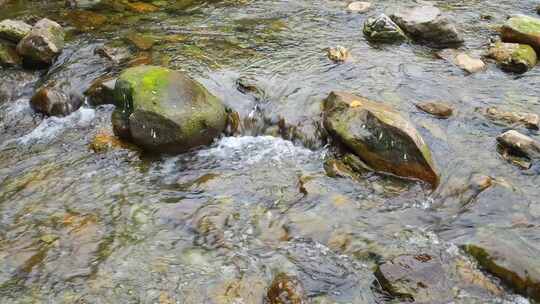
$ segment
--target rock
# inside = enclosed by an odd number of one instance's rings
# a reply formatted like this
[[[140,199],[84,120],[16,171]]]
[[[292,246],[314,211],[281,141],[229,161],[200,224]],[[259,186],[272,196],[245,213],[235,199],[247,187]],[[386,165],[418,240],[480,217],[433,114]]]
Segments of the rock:
[[[90,149],[97,153],[103,153],[115,149],[134,149],[134,147],[127,143],[122,141],[116,137],[112,134],[106,131],[99,131],[92,140],[90,144]]]
[[[127,35],[126,39],[135,46],[138,50],[145,51],[150,50],[153,46],[155,44],[155,40],[152,38],[148,36],[136,33],[131,33]]]
[[[132,54],[127,46],[120,47],[116,47],[105,45],[95,48],[94,53],[111,61],[115,64],[123,64],[127,62],[131,58]]]
[[[505,283],[517,292],[522,294],[535,300],[540,300],[540,264],[538,258],[540,251],[515,232],[507,229],[494,231],[491,231],[487,230],[480,230],[474,238],[466,242],[462,246],[467,253],[474,257],[482,268],[499,278]]]
[[[450,105],[440,102],[420,102],[415,104],[416,107],[421,110],[432,115],[436,116],[440,118],[446,118],[450,117],[453,113],[453,109]]]
[[[138,66],[124,71],[116,82],[114,96],[117,107],[114,115],[113,124],[115,132],[120,131],[117,135],[125,139],[129,139],[146,150],[157,152],[176,153],[183,152],[198,146],[210,144],[214,138],[220,135],[225,128],[227,117],[224,106],[221,101],[210,93],[200,84],[180,72],[156,66]]]
[[[377,17],[368,18],[364,24],[363,31],[364,34],[369,41],[376,42],[381,42],[394,43],[406,41],[407,37],[404,33],[388,16],[382,14]]]
[[[371,8],[371,4],[370,2],[354,1],[355,2],[351,2],[347,7],[347,10],[351,12],[353,12],[362,13],[367,11]]]
[[[105,104],[114,104],[114,90],[116,82],[116,78],[108,76],[106,76],[96,80],[84,94],[87,96],[90,102],[93,106],[97,106]]]
[[[335,62],[342,62],[346,61],[349,57],[350,55],[349,50],[344,47],[340,46],[329,48],[327,50],[327,54],[329,59]]]
[[[304,289],[302,284],[298,278],[294,276],[290,276],[283,273],[279,273],[274,279],[271,285],[268,290],[267,295],[267,299],[269,302],[269,304],[307,304],[308,302]]]
[[[533,68],[537,62],[537,54],[531,46],[522,44],[508,43],[496,42],[490,49],[488,55],[491,58],[495,59],[496,61],[504,70],[517,73],[523,73]]]
[[[492,177],[483,174],[471,173],[467,179],[460,177],[452,177],[447,180],[444,185],[439,186],[436,192],[432,194],[433,207],[438,207],[442,206],[446,208],[452,208],[458,212],[470,205],[476,200],[481,193],[488,189],[493,185],[494,181]]]
[[[473,58],[467,54],[454,49],[446,49],[437,53],[437,55],[441,58],[446,60],[452,63],[471,74],[484,70],[486,66],[482,60],[477,58]]]
[[[365,98],[342,92],[332,92],[324,102],[324,125],[334,139],[343,144],[355,154],[368,166],[377,171],[393,174],[402,177],[420,179],[435,187],[437,186],[439,179],[432,161],[429,148],[411,122],[405,119],[401,115],[388,105],[371,101]]]
[[[540,19],[527,16],[523,15],[517,15],[508,19],[506,23],[502,26],[501,31],[501,35],[503,42],[515,43],[529,45],[535,49],[536,51],[540,53]]]
[[[35,111],[43,113],[50,116],[65,116],[79,109],[83,103],[82,97],[75,94],[66,94],[58,87],[53,83],[40,87],[30,100],[30,105]]]
[[[540,158],[540,142],[536,141],[532,138],[518,132],[514,130],[510,130],[498,136],[497,139],[498,143],[504,147],[517,154],[521,154],[530,158]]]
[[[402,9],[391,15],[390,18],[402,29],[414,39],[420,42],[423,42],[433,46],[444,46],[461,44],[463,40],[457,29],[439,9],[433,6],[420,6],[408,9]]]
[[[13,47],[9,45],[0,43],[0,66],[7,67],[11,67],[19,65],[22,63],[22,59],[17,53],[14,47]]]
[[[396,258],[377,267],[375,275],[382,288],[393,296],[417,303],[449,303],[453,301],[452,287],[449,280],[446,275],[441,262],[438,257],[427,254],[422,254],[418,255],[403,255]]]
[[[22,55],[25,60],[29,60],[31,63],[35,63],[48,65],[52,64],[53,60],[60,54],[64,45],[64,32],[61,26],[57,23],[48,19],[42,19],[36,23],[28,35],[27,35],[21,40],[17,46],[18,53]]]
[[[538,114],[529,113],[513,112],[508,112],[502,111],[494,107],[490,107],[484,110],[484,115],[491,120],[496,121],[501,121],[511,125],[523,125],[529,129],[538,130],[540,126],[540,118]]]
[[[6,19],[0,22],[0,38],[5,38],[3,39],[9,40],[15,43],[17,43],[23,38],[31,31],[32,28],[33,27],[22,21]]]
[[[78,11],[72,11],[68,12],[67,16],[67,20],[78,30],[83,32],[93,30],[102,26],[107,22],[107,18],[103,15],[90,11],[84,10]]]
[[[150,13],[159,10],[159,8],[151,4],[143,2],[133,2],[135,3],[130,3],[128,4],[128,8],[132,11],[138,13]]]
[[[92,8],[101,4],[102,2],[102,0],[66,0],[66,3],[69,7],[74,8],[87,9]]]

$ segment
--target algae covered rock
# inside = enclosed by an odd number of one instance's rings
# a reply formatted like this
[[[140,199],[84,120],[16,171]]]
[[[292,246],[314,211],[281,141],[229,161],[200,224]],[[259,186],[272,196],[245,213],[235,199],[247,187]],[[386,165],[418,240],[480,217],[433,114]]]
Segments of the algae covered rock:
[[[429,148],[413,125],[392,108],[387,105],[369,100],[365,98],[342,92],[332,92],[324,102],[324,125],[334,139],[343,144],[374,170],[392,174],[403,177],[423,180],[434,187],[438,185],[439,179],[432,161]]]
[[[363,32],[367,39],[373,42],[377,42],[396,43],[406,41],[407,37],[404,33],[387,15],[381,14],[380,16],[368,18],[364,24]]]
[[[13,42],[17,43],[31,31],[32,27],[24,22],[22,21],[6,19],[0,22],[0,37]]]
[[[412,8],[407,8],[399,10],[390,16],[390,17],[395,23],[415,40],[435,46],[442,46],[462,44],[463,40],[457,29],[443,13],[437,8],[433,6],[426,5]]]
[[[22,63],[22,59],[20,57],[17,53],[14,47],[11,46],[0,42],[0,66],[7,67],[11,67],[16,66]]]
[[[502,26],[501,31],[502,41],[507,42],[516,43],[529,45],[534,48],[538,52],[540,52],[540,19],[523,15],[515,15],[508,19],[506,23]]]
[[[45,18],[37,22],[29,33],[21,40],[17,46],[17,50],[24,58],[32,63],[43,64],[50,65],[57,56],[61,53],[64,46],[64,38],[65,34],[61,26],[57,23]]]
[[[226,114],[224,106],[221,101],[210,93],[200,84],[180,72],[156,66],[139,66],[125,70],[116,81],[114,93],[114,98],[117,108],[113,114],[113,127],[116,134],[122,138],[130,140],[146,150],[155,152],[176,153],[183,152],[195,147],[209,144],[224,130],[226,123]]]
[[[471,240],[464,243],[462,247],[465,251],[476,259],[482,268],[499,278],[505,283],[516,291],[535,300],[540,300],[540,261],[538,258],[540,255],[540,251],[533,246],[516,232],[506,229],[500,229],[496,231],[492,231],[488,228],[479,231]]]
[[[523,44],[497,42],[489,50],[488,56],[494,59],[502,69],[510,72],[523,73],[533,68],[537,62],[537,54],[531,46]]]

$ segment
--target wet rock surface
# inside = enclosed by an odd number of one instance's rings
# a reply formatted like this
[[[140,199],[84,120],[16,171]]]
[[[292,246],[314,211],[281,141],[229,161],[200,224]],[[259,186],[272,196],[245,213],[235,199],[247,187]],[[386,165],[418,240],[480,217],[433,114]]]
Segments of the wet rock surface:
[[[304,304],[309,303],[306,297],[303,285],[302,284],[297,277],[288,275],[283,273],[279,273],[273,280],[271,285],[268,290],[267,296],[269,304]]]
[[[501,29],[501,33],[502,39],[505,42],[515,43],[529,45],[534,48],[536,52],[540,52],[540,19],[523,15],[516,15],[508,19]]]
[[[349,148],[367,164],[375,170],[394,174],[399,176],[420,179],[435,187],[438,183],[438,176],[433,165],[429,148],[411,123],[390,107],[384,104],[371,101],[364,98],[347,93],[339,92],[332,92],[324,102],[325,114],[324,122],[325,126],[335,139]]]
[[[407,37],[399,26],[392,21],[387,15],[382,14],[376,17],[371,17],[366,20],[363,28],[363,32],[367,39],[374,42],[399,43],[407,40]]]
[[[537,300],[540,299],[540,269],[537,258],[540,253],[537,248],[529,246],[517,231],[508,230],[502,231],[491,231],[488,229],[483,229],[477,233],[475,238],[462,245],[465,251],[476,259],[482,268],[500,279],[518,292]]]
[[[419,102],[414,105],[419,109],[425,112],[440,118],[446,118],[450,117],[453,113],[453,108],[449,105],[445,103],[441,102]]]
[[[505,111],[496,107],[489,107],[483,111],[485,116],[491,120],[494,121],[505,123],[511,126],[515,126],[522,125],[529,129],[538,130],[540,126],[540,118],[538,114],[532,113],[511,112]]]
[[[535,158],[535,159],[540,157],[540,142],[539,142],[528,136],[520,133],[514,130],[505,132],[497,137],[497,141],[504,147],[509,149],[513,152],[526,156],[530,158]]]
[[[31,106],[35,111],[43,113],[50,116],[66,116],[80,108],[83,103],[83,97],[75,93],[66,93],[59,87],[54,82],[38,89],[30,101]]]
[[[27,35],[31,31],[32,27],[23,21],[7,19],[0,22],[0,38],[12,41],[12,42],[17,43]]]
[[[123,72],[117,80],[115,86],[114,96],[117,107],[116,116],[121,118],[122,124],[117,120],[112,121],[116,130],[123,129],[128,126],[129,136],[122,132],[116,134],[148,150],[158,152],[182,152],[198,146],[209,144],[224,130],[226,119],[225,110],[220,100],[207,91],[203,86],[181,73],[164,68],[152,66],[142,66],[129,69]]]
[[[481,59],[472,57],[466,53],[453,49],[446,49],[437,53],[437,56],[446,60],[452,63],[470,74],[482,71],[486,68],[485,64]]]
[[[28,60],[31,67],[33,63],[40,64],[50,65],[59,54],[61,53],[64,46],[64,32],[61,26],[57,23],[48,19],[42,19],[35,24],[30,32],[21,40],[17,46],[18,53]]]
[[[435,46],[440,46],[457,45],[463,43],[463,39],[456,27],[439,9],[433,6],[420,6],[412,8],[403,8],[389,16],[394,22],[413,38],[419,41]]]
[[[496,42],[489,50],[488,56],[496,60],[503,70],[519,73],[524,73],[534,67],[537,62],[537,54],[531,46],[523,44],[507,43]]]

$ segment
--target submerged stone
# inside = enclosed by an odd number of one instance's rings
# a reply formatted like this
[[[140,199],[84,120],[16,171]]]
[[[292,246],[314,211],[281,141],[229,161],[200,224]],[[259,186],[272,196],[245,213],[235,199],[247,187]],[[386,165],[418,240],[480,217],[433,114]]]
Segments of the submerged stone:
[[[393,43],[402,42],[408,39],[404,33],[387,15],[381,14],[380,16],[368,18],[364,24],[363,32],[367,39],[373,42],[380,42]]]
[[[415,104],[416,107],[425,112],[438,117],[441,118],[446,118],[450,117],[453,113],[453,109],[450,105],[440,102],[420,102]]]
[[[353,12],[362,13],[367,11],[371,8],[371,4],[370,2],[354,1],[355,2],[351,2],[347,7],[347,10],[351,12]]]
[[[534,48],[536,52],[540,52],[540,19],[523,15],[515,15],[508,19],[506,23],[502,26],[501,31],[502,40],[505,42],[517,43],[522,44],[529,45]]]
[[[37,22],[32,29],[29,34],[22,39],[17,46],[17,51],[26,59],[33,63],[50,65],[57,56],[61,53],[64,46],[64,32],[61,26],[55,22],[45,18]]]
[[[504,122],[511,125],[524,125],[526,128],[536,130],[540,129],[540,115],[533,113],[509,112],[503,111],[495,107],[490,107],[484,110],[485,116],[491,120],[496,121]]]
[[[290,276],[283,273],[279,273],[274,279],[271,285],[268,290],[267,297],[269,304],[307,304],[308,302],[303,285],[298,278],[294,276]]]
[[[398,10],[397,12],[389,16],[395,23],[415,40],[435,46],[443,46],[460,44],[464,41],[457,29],[443,13],[437,8],[429,5],[427,6],[420,6],[412,8]]]
[[[450,281],[447,277],[441,261],[438,257],[427,254],[421,254],[419,255],[406,255],[400,256],[379,266],[375,272],[375,274],[382,288],[393,296],[417,303],[448,303],[452,302],[453,298]]]
[[[510,72],[523,73],[533,68],[537,62],[537,54],[531,46],[523,44],[496,42],[490,49],[488,55],[489,57],[494,59],[500,66],[503,69]]]
[[[22,21],[6,19],[0,22],[0,37],[13,42],[17,43],[23,38],[31,31],[32,28],[33,27]]]
[[[211,143],[213,139],[221,134],[225,127],[227,117],[224,106],[221,101],[210,93],[200,84],[180,72],[156,66],[138,66],[124,71],[116,81],[114,93],[114,97],[117,108],[113,117],[113,124],[115,131],[121,137],[129,139],[146,150],[157,152],[176,153],[183,152],[195,147]]]
[[[472,57],[466,53],[453,49],[446,49],[436,53],[439,57],[448,61],[454,64],[469,73],[475,73],[484,70],[486,65],[481,59]]]
[[[14,47],[11,46],[6,44],[0,43],[0,66],[9,67],[11,67],[19,65],[22,63],[22,59],[17,53]]]
[[[536,247],[532,246],[516,233],[506,229],[496,231],[482,230],[471,240],[462,245],[463,249],[477,260],[480,266],[500,279],[519,293],[538,301],[540,298],[540,260],[538,259],[540,252]]]
[[[337,141],[342,143],[362,160],[368,166],[377,171],[388,173],[403,177],[423,180],[434,187],[438,185],[439,179],[432,161],[429,148],[411,122],[402,117],[399,113],[389,106],[384,104],[371,101],[365,98],[342,92],[332,92],[326,99],[324,103],[324,125],[329,132]]]

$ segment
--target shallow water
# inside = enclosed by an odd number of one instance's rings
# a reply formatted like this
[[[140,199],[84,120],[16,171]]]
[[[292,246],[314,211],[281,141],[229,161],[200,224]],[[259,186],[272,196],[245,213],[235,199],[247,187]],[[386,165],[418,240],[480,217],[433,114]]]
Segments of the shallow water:
[[[433,50],[419,45],[383,46],[368,44],[360,30],[365,18],[415,1],[373,1],[373,9],[364,14],[348,14],[345,1],[201,1],[188,8],[174,8],[174,1],[157,1],[160,11],[143,14],[120,11],[96,11],[108,20],[94,29],[80,27],[64,8],[64,1],[17,1],[0,9],[0,19],[22,17],[33,20],[45,16],[58,21],[70,30],[70,41],[56,64],[47,72],[0,69],[0,245],[0,303],[260,303],[274,275],[284,271],[299,276],[309,297],[316,303],[398,303],[379,289],[372,271],[375,264],[401,254],[428,252],[454,259],[472,261],[457,248],[459,241],[472,236],[480,226],[516,231],[533,247],[540,247],[540,167],[522,170],[505,161],[497,151],[495,136],[510,128],[487,120],[477,109],[495,105],[507,110],[540,113],[540,68],[519,76],[502,72],[491,62],[485,72],[469,75],[445,61],[436,58]],[[82,93],[96,77],[120,70],[93,51],[105,44],[125,45],[125,36],[133,32],[149,35],[158,41],[147,55],[153,63],[188,72],[243,117],[264,117],[266,123],[244,129],[242,136],[222,138],[209,147],[177,156],[151,157],[126,148],[97,154],[88,147],[97,132],[110,131],[112,106],[84,107],[65,118],[46,118],[32,112],[27,102],[36,86],[49,79],[65,82],[65,89]],[[331,90],[345,90],[393,105],[412,120],[431,148],[443,181],[434,194],[419,184],[373,175],[361,180],[328,177],[322,167],[329,148],[316,139],[315,125],[320,118],[321,101]],[[494,26],[513,13],[533,14],[535,0],[430,1],[449,13],[465,34],[464,49],[480,55],[495,35]],[[498,296],[471,288],[465,283],[455,285],[456,303],[530,303],[503,285],[504,292]],[[496,184],[463,207],[462,197],[444,194],[463,183],[476,172],[496,179]],[[443,100],[455,106],[456,114],[449,120],[433,119],[415,109],[414,101]],[[309,140],[293,142],[269,135],[279,118],[300,129]],[[352,61],[336,65],[326,58],[325,48],[339,44],[351,49]],[[235,86],[239,76],[249,77],[266,93],[260,99],[240,93]],[[519,130],[540,141],[539,132]],[[481,13],[493,16],[490,21],[480,20]]]

